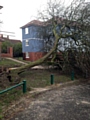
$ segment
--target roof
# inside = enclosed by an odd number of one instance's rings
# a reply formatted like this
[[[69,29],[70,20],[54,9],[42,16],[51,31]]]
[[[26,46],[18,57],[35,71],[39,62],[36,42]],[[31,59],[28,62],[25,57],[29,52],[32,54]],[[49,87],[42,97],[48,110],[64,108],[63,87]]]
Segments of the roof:
[[[10,39],[6,41],[9,41],[13,44],[21,43],[21,41],[20,40]]]
[[[12,39],[11,40],[7,34],[7,37],[4,37],[3,34],[0,34],[0,40],[1,42],[8,41],[12,43],[12,44],[21,43],[21,40]]]
[[[2,38],[5,40],[3,41],[8,41],[12,43],[13,44],[21,43],[21,41],[20,40],[12,39]]]
[[[19,28],[23,28],[28,27],[32,25],[40,26],[44,26],[51,25],[53,21],[53,20],[57,22],[59,24],[65,24],[63,23],[70,21],[68,20],[67,19],[56,16],[53,17],[55,18],[52,18],[46,21],[33,20],[29,22],[23,26]],[[71,21],[71,24],[74,25],[77,23],[75,21]]]
[[[52,20],[54,20],[52,18],[46,21],[33,20],[29,22],[21,27],[19,28],[23,28],[28,27],[32,25],[39,26],[46,26],[52,24]],[[65,20],[61,18],[60,18],[56,16],[55,15],[54,19],[55,21],[56,19],[59,24],[61,22]]]
[[[28,23],[21,27],[19,28],[24,28],[32,25],[41,26],[45,26],[45,22],[44,22],[37,20],[33,20],[29,22]]]

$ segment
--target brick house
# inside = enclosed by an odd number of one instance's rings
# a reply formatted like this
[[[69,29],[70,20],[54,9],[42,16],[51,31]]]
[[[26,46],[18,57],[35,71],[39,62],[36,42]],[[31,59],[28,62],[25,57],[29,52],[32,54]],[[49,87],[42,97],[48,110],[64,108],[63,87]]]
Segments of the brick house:
[[[44,22],[42,22],[38,20],[34,20],[30,22],[21,27],[22,31],[22,44],[23,58],[25,60],[34,61],[39,59],[45,55],[44,46],[44,40],[42,32],[44,31],[45,27]]]
[[[7,48],[7,53],[1,53],[2,46],[1,48],[2,41],[3,42],[8,41],[12,44],[22,43],[21,42],[20,40],[10,39],[8,35],[4,37],[4,35],[2,34],[0,34],[0,53],[1,57],[13,57],[13,48],[11,47]]]

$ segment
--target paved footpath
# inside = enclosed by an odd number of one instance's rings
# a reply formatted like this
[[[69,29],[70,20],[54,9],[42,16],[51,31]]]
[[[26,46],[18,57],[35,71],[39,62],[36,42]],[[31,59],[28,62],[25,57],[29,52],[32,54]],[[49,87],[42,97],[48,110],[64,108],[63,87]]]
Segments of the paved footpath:
[[[62,88],[55,89],[51,90],[39,95],[31,102],[30,103],[27,108],[23,111],[14,116],[11,120],[90,120],[90,87],[89,83],[88,85],[83,84],[81,85],[77,85],[69,86]]]

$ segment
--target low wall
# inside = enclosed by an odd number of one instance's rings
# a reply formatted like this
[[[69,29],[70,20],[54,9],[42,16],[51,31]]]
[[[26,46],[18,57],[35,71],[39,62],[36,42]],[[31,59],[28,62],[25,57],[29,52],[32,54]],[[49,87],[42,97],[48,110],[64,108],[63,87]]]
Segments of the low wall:
[[[13,48],[11,46],[9,49],[8,47],[7,53],[1,53],[1,57],[9,57],[13,58]]]

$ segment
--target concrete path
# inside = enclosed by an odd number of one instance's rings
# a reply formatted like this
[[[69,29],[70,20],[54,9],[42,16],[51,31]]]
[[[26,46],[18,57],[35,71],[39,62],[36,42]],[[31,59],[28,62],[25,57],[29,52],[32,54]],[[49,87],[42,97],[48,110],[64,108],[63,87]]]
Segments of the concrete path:
[[[48,66],[37,65],[37,66],[32,67],[32,69],[47,69],[54,68],[56,67]],[[14,61],[20,63],[24,65],[28,65],[29,64],[15,59],[13,58],[4,58],[6,59]],[[12,69],[17,69],[17,67],[15,68],[9,68]]]
[[[28,63],[23,62],[15,59],[13,58],[6,58],[8,57],[4,58],[10,60],[23,64],[24,65],[28,65]]]
[[[80,84],[82,85],[77,85],[69,86],[62,88],[60,88],[60,87],[56,89],[50,90],[44,93],[37,96],[36,97],[33,101],[29,101],[31,100],[29,99],[24,102],[28,105],[24,106],[25,109],[21,112],[18,113],[10,119],[8,120],[90,120],[90,84]]]

